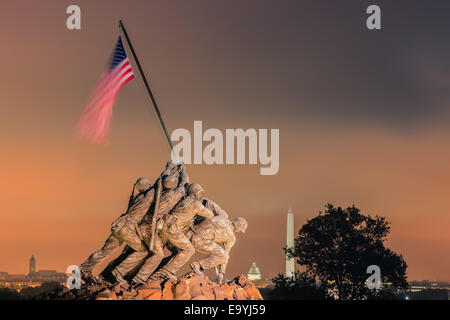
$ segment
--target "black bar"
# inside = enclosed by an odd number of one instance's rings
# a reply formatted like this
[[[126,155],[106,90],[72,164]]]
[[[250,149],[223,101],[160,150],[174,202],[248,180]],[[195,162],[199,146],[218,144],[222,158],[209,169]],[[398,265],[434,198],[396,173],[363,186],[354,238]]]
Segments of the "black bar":
[[[165,134],[170,146],[171,151],[173,151],[173,146],[162,117],[158,107],[156,101],[150,88],[142,68],[136,54],[128,35],[123,23],[120,19],[119,24],[119,25],[123,31],[124,34],[131,51],[135,61],[137,65],[149,95],[159,119],[162,126]]]

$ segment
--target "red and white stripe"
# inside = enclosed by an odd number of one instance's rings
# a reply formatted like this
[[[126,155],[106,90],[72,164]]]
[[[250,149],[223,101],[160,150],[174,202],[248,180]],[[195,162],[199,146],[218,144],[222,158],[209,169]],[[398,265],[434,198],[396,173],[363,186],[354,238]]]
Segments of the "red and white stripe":
[[[128,82],[135,77],[128,59],[126,58],[110,72],[105,72],[100,78],[86,108],[84,110],[78,126],[78,131],[79,135],[97,144],[104,143],[109,134],[110,124],[114,102],[121,88]]]

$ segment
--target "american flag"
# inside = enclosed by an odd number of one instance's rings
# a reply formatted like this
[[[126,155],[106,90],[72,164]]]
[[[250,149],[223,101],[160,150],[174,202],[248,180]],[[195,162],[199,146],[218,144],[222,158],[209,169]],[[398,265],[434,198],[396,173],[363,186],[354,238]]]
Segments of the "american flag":
[[[91,97],[88,104],[82,113],[80,121],[78,125],[78,132],[80,136],[98,144],[105,142],[109,132],[113,106],[116,98],[120,90],[126,83],[134,78],[134,74],[124,49],[120,35],[119,37],[114,52],[108,64],[106,69],[101,76]]]

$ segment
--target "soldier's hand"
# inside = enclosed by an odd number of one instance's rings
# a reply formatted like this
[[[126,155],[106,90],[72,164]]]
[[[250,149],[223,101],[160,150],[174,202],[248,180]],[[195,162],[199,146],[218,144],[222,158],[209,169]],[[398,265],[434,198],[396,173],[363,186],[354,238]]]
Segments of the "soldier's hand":
[[[179,158],[177,157],[176,156],[174,160],[173,158],[173,164],[175,165],[179,165],[181,162]]]
[[[225,273],[221,272],[217,275],[217,278],[220,284],[222,284],[224,280],[224,274]]]
[[[167,164],[166,165],[166,172],[170,174],[170,170],[171,172],[177,165],[176,160],[175,162],[171,160],[168,160]]]
[[[162,220],[161,218],[157,220],[156,224],[156,228],[157,230],[161,230],[163,227],[164,222],[163,219]]]

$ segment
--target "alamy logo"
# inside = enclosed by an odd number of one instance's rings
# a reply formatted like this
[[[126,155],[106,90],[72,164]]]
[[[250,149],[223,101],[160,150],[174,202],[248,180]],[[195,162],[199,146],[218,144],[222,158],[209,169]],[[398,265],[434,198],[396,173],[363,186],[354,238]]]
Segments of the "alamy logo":
[[[77,5],[71,5],[67,7],[66,12],[66,13],[71,15],[66,19],[66,26],[68,30],[80,30],[81,28],[81,10],[79,6]]]
[[[80,289],[81,287],[82,280],[81,279],[81,272],[79,266],[75,265],[71,265],[67,267],[66,273],[71,275],[66,279],[66,284],[69,289]]]
[[[366,19],[366,25],[369,30],[380,30],[381,28],[381,10],[379,6],[375,5],[371,5],[367,8],[366,13],[371,15]]]
[[[377,289],[378,291],[381,287],[381,271],[379,266],[375,265],[371,265],[367,267],[366,272],[368,274],[372,274],[367,278],[366,283],[366,285],[369,290]]]
[[[187,164],[200,164],[204,163],[209,165],[216,164],[245,164],[248,157],[248,164],[260,164],[265,166],[260,168],[260,175],[274,175],[278,173],[279,167],[279,129],[270,129],[270,155],[268,143],[269,137],[268,129],[255,129],[251,128],[244,131],[244,129],[225,129],[225,140],[223,133],[219,129],[211,128],[203,132],[203,126],[202,121],[194,121],[194,125],[193,144],[192,141],[192,136],[189,130],[182,128],[177,129],[172,132],[171,141],[179,143],[174,146],[172,157],[174,161],[181,161]],[[209,142],[204,148],[203,147],[203,142]],[[193,163],[192,160],[192,152],[193,154]],[[246,151],[248,148],[248,156]]]

